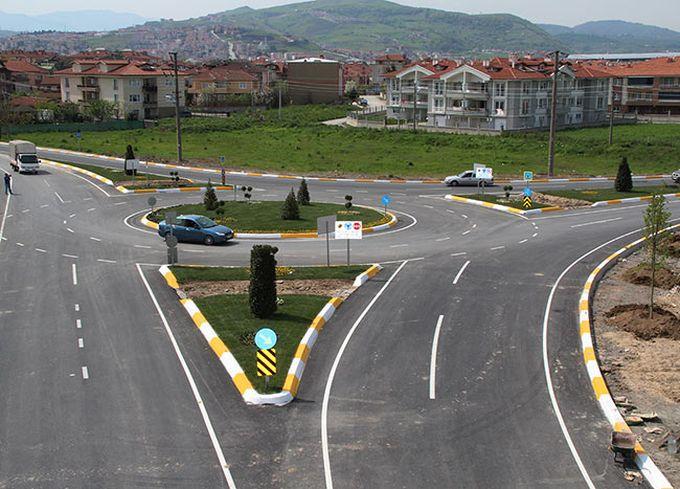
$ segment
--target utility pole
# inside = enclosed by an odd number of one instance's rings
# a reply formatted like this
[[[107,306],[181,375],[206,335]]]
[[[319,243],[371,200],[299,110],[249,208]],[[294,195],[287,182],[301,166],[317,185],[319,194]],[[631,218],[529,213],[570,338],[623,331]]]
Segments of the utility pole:
[[[549,140],[549,159],[548,176],[550,177],[554,176],[555,143],[557,120],[557,101],[558,89],[559,59],[560,51],[558,50],[554,52],[554,65],[552,87],[551,114]]]
[[[417,107],[417,82],[418,84],[417,76],[417,72],[414,72],[414,76],[413,97],[413,128],[414,132],[417,131],[416,113]]]
[[[278,116],[279,120],[281,120],[282,100],[282,82],[283,81],[279,80],[278,85]]]
[[[179,79],[178,75],[177,52],[169,52],[170,55],[173,61],[173,67],[175,83],[175,114],[176,124],[177,146],[177,161],[180,162],[182,161],[182,147],[181,130],[179,90]]]
[[[611,146],[613,143],[613,139],[614,117],[614,100],[613,85],[610,80],[610,103],[609,126],[609,133],[608,144]]]

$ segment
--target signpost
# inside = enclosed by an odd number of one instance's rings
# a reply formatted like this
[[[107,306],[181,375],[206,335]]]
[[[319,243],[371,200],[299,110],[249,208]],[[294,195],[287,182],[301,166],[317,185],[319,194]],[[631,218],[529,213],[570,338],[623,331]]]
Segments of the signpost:
[[[486,180],[487,181],[491,181],[493,178],[493,169],[479,164],[475,164],[474,168],[475,176],[478,181],[478,186],[481,190],[482,195]]]
[[[363,233],[363,225],[362,221],[336,221],[335,228],[335,239],[347,239],[347,265],[350,266],[350,240],[362,239]]]
[[[82,137],[80,129],[78,129],[75,134],[76,139],[77,137],[78,143],[79,153],[81,150],[81,137]]]
[[[532,181],[534,176],[533,172],[531,171],[524,171],[523,174],[523,178],[525,181],[526,182]]]
[[[277,342],[277,335],[271,328],[263,328],[258,330],[255,336],[255,343],[258,349],[256,356],[257,373],[258,377],[265,376],[265,388],[268,388],[269,377],[276,374],[277,369],[276,364],[276,349],[274,348]]]
[[[225,156],[219,156],[219,161],[221,168],[221,176],[222,186],[226,185],[226,171],[224,167],[225,160]]]
[[[151,209],[151,212],[153,212],[155,204],[157,203],[157,201],[156,197],[152,196],[150,196],[147,201]]]
[[[320,236],[326,235],[327,266],[330,267],[330,246],[329,242],[330,238],[330,235],[333,231],[335,227],[336,221],[336,215],[332,215],[328,216],[324,216],[317,218],[317,235]]]
[[[523,207],[526,209],[528,209],[532,207],[532,198],[529,196],[525,195],[523,199]]]
[[[178,241],[176,237],[173,232],[173,227],[176,223],[177,213],[174,211],[170,211],[165,214],[165,221],[168,226],[170,230],[169,234],[165,238],[166,244],[168,248],[167,255],[168,253],[168,263],[172,265],[178,262],[178,254],[177,247]],[[148,200],[150,204],[150,202],[152,197]]]
[[[382,196],[381,200],[384,207],[384,214],[387,215],[387,207],[391,202],[392,199],[391,198],[388,194],[386,194]]]

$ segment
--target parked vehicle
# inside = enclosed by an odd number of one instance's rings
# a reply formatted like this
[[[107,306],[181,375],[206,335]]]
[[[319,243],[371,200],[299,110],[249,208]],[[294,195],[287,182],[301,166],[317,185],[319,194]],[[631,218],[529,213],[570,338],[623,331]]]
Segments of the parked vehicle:
[[[185,242],[202,243],[206,245],[225,243],[234,237],[233,230],[225,226],[216,223],[207,217],[199,215],[182,215],[177,217],[175,225],[168,225],[165,220],[159,222],[158,234],[164,238],[171,233],[181,242]]]
[[[485,186],[490,186],[494,184],[493,178],[487,178],[481,179],[476,177],[475,171],[465,171],[457,175],[449,176],[444,179],[444,183],[448,186],[465,186],[463,185],[472,186],[478,186],[482,181]]]
[[[37,156],[37,152],[35,144],[29,141],[15,140],[9,141],[9,147],[10,165],[14,171],[35,173],[39,170],[40,162]]]
[[[671,177],[674,182],[678,184],[680,184],[680,169],[678,169],[671,174]]]

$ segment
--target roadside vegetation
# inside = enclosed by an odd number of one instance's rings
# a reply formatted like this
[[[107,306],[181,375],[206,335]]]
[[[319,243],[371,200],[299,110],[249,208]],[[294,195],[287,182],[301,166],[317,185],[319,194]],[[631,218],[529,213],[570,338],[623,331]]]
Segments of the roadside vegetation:
[[[595,203],[594,202],[609,200],[622,199],[636,197],[650,196],[656,194],[663,194],[676,193],[680,192],[680,186],[676,185],[661,185],[659,186],[636,187],[628,192],[621,192],[612,188],[594,189],[596,188],[567,190],[548,190],[541,192],[546,194],[565,198],[582,200]]]
[[[133,176],[125,174],[123,170],[112,169],[98,166],[79,163],[73,163],[69,162],[68,165],[83,169],[97,174],[110,180],[115,184],[123,182],[133,182]],[[141,185],[145,180],[153,181],[157,181],[161,180],[169,182],[173,180],[169,177],[144,173],[137,173],[134,179],[136,181]]]
[[[512,196],[508,198],[501,196],[489,194],[467,194],[460,197],[483,201],[523,210],[529,210],[523,207],[523,203],[522,196]],[[548,205],[539,203],[534,200],[531,207],[528,209],[533,209],[551,207]]]
[[[225,118],[195,118],[183,119],[184,158],[195,164],[201,163],[217,167],[219,156],[225,156],[225,166],[231,168],[305,174],[357,176],[361,175],[391,178],[441,177],[469,169],[475,161],[493,166],[496,176],[519,176],[523,170],[533,170],[538,177],[547,170],[547,133],[539,132],[498,136],[463,135],[323,126],[320,121],[345,116],[348,106],[292,106],[282,109],[280,120],[277,110],[251,111]],[[634,161],[636,174],[667,173],[677,169],[680,146],[677,125],[640,125],[615,127],[614,145],[608,145],[608,128],[564,130],[558,132],[556,150],[556,172],[564,176],[615,176],[622,155]],[[131,143],[138,158],[172,162],[177,154],[173,120],[162,120],[156,128],[82,133],[81,148],[87,152],[122,156],[122,148]],[[25,138],[43,146],[78,150],[78,141],[73,134],[60,132],[13,134],[9,138]]]

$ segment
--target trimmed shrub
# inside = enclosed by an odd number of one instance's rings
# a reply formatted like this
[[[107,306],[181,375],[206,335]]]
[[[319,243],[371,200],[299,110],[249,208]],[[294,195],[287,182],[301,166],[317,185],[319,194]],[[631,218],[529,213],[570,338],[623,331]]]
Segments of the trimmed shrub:
[[[251,312],[255,317],[262,318],[267,318],[272,316],[277,310],[276,267],[275,255],[278,251],[278,248],[268,245],[254,245],[251,251],[250,269],[249,302]]]
[[[297,200],[300,205],[309,205],[311,201],[307,183],[305,179],[303,178],[299,187],[297,195]]]
[[[615,190],[619,192],[631,192],[633,188],[632,174],[626,157],[623,157],[619,166],[615,182]]]
[[[205,191],[203,200],[205,208],[209,211],[216,210],[219,206],[219,201],[216,195],[215,191],[210,182],[209,182]]]
[[[300,217],[299,207],[292,187],[291,190],[286,198],[282,207],[281,214],[281,218],[284,220],[298,220]]]

